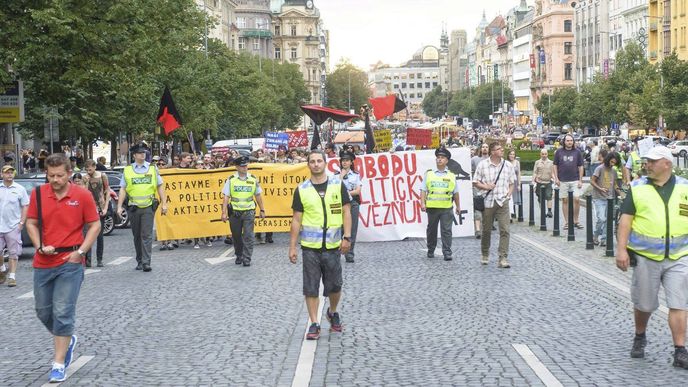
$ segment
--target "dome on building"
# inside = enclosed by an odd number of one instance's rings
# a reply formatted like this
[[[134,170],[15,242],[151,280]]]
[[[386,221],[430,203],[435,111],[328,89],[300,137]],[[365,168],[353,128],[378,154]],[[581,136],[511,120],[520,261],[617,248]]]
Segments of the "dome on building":
[[[413,61],[439,61],[439,49],[436,47],[428,45],[421,48],[413,54]]]

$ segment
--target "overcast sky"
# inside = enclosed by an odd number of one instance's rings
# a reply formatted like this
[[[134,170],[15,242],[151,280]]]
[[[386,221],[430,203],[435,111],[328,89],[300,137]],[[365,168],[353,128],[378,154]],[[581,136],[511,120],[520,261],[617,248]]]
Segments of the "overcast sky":
[[[505,14],[509,9],[519,5],[519,0],[314,0],[315,6],[319,8],[325,27],[330,33],[330,65],[333,69],[343,56],[365,71],[379,60],[394,66],[411,59],[413,53],[426,44],[439,47],[443,23],[446,23],[448,34],[454,29],[466,29],[470,41],[475,35],[475,31],[481,19],[484,9],[488,23],[499,14]],[[528,5],[533,5],[535,0],[527,0]]]

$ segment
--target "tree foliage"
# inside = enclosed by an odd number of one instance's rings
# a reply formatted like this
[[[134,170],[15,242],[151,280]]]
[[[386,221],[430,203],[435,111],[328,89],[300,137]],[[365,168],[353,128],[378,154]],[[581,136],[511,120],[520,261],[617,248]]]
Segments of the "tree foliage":
[[[368,81],[366,73],[347,61],[343,61],[337,65],[334,71],[327,76],[326,83],[327,106],[347,111],[351,108],[357,112],[360,106],[367,103],[370,96],[370,92],[367,85]]]
[[[0,82],[15,78],[24,80],[27,120],[21,126],[22,131],[37,138],[42,138],[46,112],[51,106],[59,112],[61,137],[90,141],[96,139],[113,139],[119,132],[152,136],[160,97],[165,86],[169,85],[185,126],[173,135],[183,139],[191,131],[196,139],[204,137],[207,133],[224,138],[232,136],[256,136],[266,129],[292,127],[300,121],[299,106],[309,100],[310,96],[298,68],[292,64],[281,64],[265,59],[260,67],[256,57],[232,52],[221,42],[209,38],[207,52],[203,45],[206,17],[193,0],[133,0],[65,1],[15,0],[0,8],[3,27],[0,31]],[[14,74],[4,71],[9,64]],[[218,21],[209,19],[209,28]]]
[[[484,84],[469,90],[463,90],[453,93],[449,98],[450,100],[447,111],[449,115],[469,117],[474,119],[489,120],[490,115],[494,112],[499,112],[502,102],[507,105],[507,113],[510,109],[508,107],[513,106],[514,100],[513,90],[508,87],[503,83],[495,80],[493,83]],[[435,118],[440,116],[430,115],[425,108],[425,99],[423,103],[425,113]],[[444,99],[437,102],[444,103]],[[447,98],[444,93],[442,98]]]

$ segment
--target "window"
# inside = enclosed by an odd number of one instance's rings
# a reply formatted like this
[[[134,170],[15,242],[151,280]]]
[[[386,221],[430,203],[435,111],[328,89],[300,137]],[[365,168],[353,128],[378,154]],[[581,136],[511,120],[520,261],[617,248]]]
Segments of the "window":
[[[430,88],[430,82],[425,82],[425,88],[428,89]]]
[[[410,75],[409,73],[409,79],[415,79],[415,74],[411,73]]]
[[[292,47],[291,49],[290,58],[293,59],[297,59],[297,49],[296,47]]]
[[[260,42],[259,40],[255,40],[253,43],[253,50],[256,51],[260,51]]]
[[[564,23],[564,32],[572,32],[572,21],[570,20],[565,20]]]
[[[255,21],[255,25],[257,29],[266,29],[267,27],[267,22],[262,18],[256,18]]]
[[[415,87],[415,83],[409,83],[409,88],[414,89]]]
[[[281,59],[281,48],[279,47],[275,47],[274,51],[274,55],[275,59]]]
[[[421,79],[422,77],[422,73],[417,73],[417,79]]]
[[[296,36],[297,34],[297,30],[296,25],[292,25],[290,26],[291,36]]]
[[[399,84],[396,84],[396,82],[393,86],[394,89],[399,89]]]
[[[409,94],[409,98],[415,98],[415,94],[414,93],[410,93],[412,94]]]
[[[417,93],[417,97],[420,98],[424,97],[423,96],[423,94],[421,93]]]
[[[417,88],[421,88],[423,87],[423,83],[421,82],[419,82],[416,84]]]
[[[565,42],[564,45],[564,54],[572,54],[572,43],[570,42]]]
[[[237,27],[241,29],[246,28],[246,21],[245,17],[237,17]]]
[[[275,25],[274,30],[275,36],[280,36],[281,34],[281,27],[279,25]]]
[[[564,79],[567,80],[572,80],[572,65],[571,63],[567,63],[565,64]]]
[[[438,83],[439,82],[433,82],[433,88],[437,87]]]
[[[402,82],[401,85],[401,87],[405,89],[406,87],[407,89],[407,84],[406,82]]]
[[[242,37],[239,37],[238,40],[238,46],[239,50],[245,50],[246,48],[246,38]]]

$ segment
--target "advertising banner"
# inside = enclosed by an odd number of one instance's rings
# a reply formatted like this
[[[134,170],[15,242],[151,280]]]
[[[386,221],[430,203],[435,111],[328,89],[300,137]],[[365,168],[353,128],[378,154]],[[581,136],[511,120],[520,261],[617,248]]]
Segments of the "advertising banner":
[[[364,155],[357,157],[354,165],[362,179],[361,199],[357,240],[363,242],[401,240],[408,237],[425,238],[428,215],[420,211],[420,191],[426,171],[435,168],[434,150],[424,150]],[[228,177],[235,173],[235,167],[211,170],[164,169],[160,171],[167,192],[168,214],[162,217],[159,210],[156,214],[156,229],[158,240],[185,239],[229,234],[228,222],[221,222],[222,206],[222,189]],[[262,197],[266,212],[266,219],[255,218],[255,232],[288,232],[291,227],[293,194],[299,184],[311,176],[306,164],[267,164],[257,163],[248,165],[249,173],[258,177],[263,192]],[[463,171],[470,171],[470,152],[468,148],[453,148],[449,168],[457,175],[462,215],[454,215],[453,236],[472,236],[474,231],[472,201],[471,177]],[[339,159],[328,159],[327,172],[332,175],[339,170]]]

